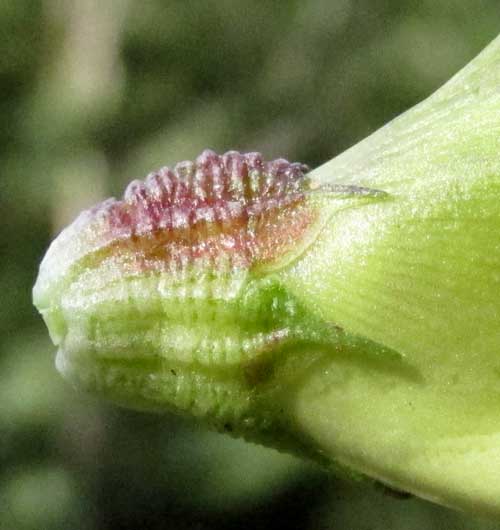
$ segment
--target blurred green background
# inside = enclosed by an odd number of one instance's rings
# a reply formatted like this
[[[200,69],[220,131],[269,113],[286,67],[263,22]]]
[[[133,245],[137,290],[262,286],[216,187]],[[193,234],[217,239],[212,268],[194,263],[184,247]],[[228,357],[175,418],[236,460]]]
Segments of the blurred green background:
[[[410,1],[324,0],[273,2],[261,0],[145,0],[0,0],[0,116],[0,529],[200,529],[265,529],[269,528],[359,530],[398,529],[495,529],[500,523],[479,520],[416,499],[398,500],[371,484],[349,484],[293,458],[206,431],[183,419],[127,412],[76,392],[60,379],[53,366],[54,349],[30,300],[39,262],[52,237],[83,209],[110,195],[120,195],[126,183],[160,166],[195,157],[203,148],[259,150],[268,158],[281,156],[316,166],[334,156],[435,90],[500,32],[499,0]]]

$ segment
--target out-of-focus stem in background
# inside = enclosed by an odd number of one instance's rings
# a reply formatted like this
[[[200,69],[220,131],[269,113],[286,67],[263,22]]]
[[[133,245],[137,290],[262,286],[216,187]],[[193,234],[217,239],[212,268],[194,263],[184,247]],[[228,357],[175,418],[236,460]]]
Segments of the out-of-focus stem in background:
[[[41,71],[32,112],[34,124],[46,118],[52,125],[48,137],[39,138],[34,127],[32,138],[37,147],[53,153],[53,164],[45,169],[51,174],[52,186],[51,200],[53,229],[57,232],[75,217],[75,213],[99,201],[105,196],[110,170],[106,156],[93,135],[95,126],[118,107],[124,86],[124,71],[120,56],[121,38],[129,2],[125,0],[104,3],[97,0],[45,0],[44,9],[46,40],[51,43],[54,31],[60,33],[56,43],[49,47],[50,59]]]

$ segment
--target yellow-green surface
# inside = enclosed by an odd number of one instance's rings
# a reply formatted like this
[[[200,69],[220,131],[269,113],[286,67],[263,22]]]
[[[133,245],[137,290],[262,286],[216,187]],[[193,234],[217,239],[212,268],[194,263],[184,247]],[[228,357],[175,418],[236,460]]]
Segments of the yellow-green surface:
[[[302,454],[321,454],[321,462],[339,464],[413,494],[480,513],[500,515],[499,455],[500,351],[500,209],[497,202],[500,196],[500,36],[476,59],[434,95],[357,146],[311,173],[305,209],[293,206],[296,218],[309,208],[319,212],[317,221],[308,228],[307,244],[297,239],[297,251],[270,262],[270,267],[232,265],[229,257],[167,265],[165,272],[132,269],[121,245],[104,260],[97,259],[101,230],[95,221],[78,220],[61,234],[44,257],[33,297],[58,348],[57,365],[62,374],[88,391],[99,393],[131,408],[174,411],[203,418],[218,429]],[[337,183],[383,190],[358,197],[354,191],[335,193]],[[273,245],[286,236],[286,222],[273,221]],[[249,223],[246,234],[258,245],[259,232]]]
[[[184,529],[275,528],[280,522],[290,528],[313,529],[324,528],[370,530],[378,528],[480,530],[499,528],[497,521],[488,522],[417,499],[400,501],[369,484],[363,488],[340,481],[276,453],[205,431],[171,417],[132,413],[85,396],[65,383],[54,368],[54,350],[43,322],[32,305],[31,290],[42,257],[52,239],[82,210],[106,197],[121,194],[127,182],[165,164],[193,157],[208,146],[220,152],[231,148],[262,151],[267,158],[282,156],[318,167],[430,94],[482,50],[498,33],[498,0],[453,0],[445,3],[384,1],[376,4],[367,0],[288,2],[286,6],[253,0],[113,2],[105,3],[94,0],[0,2],[1,55],[0,205],[0,529],[104,529],[119,528]]]
[[[357,183],[389,191],[391,200],[340,213],[333,217],[314,247],[286,275],[294,293],[309,304],[323,320],[333,320],[350,332],[365,336],[398,352],[403,357],[398,366],[364,365],[360,358],[323,365],[305,384],[296,397],[297,420],[322,448],[341,461],[398,487],[441,502],[476,511],[500,513],[499,469],[500,341],[500,210],[499,206],[500,188],[500,38],[495,41],[472,63],[433,96],[336,159],[313,171],[312,178],[322,182]]]

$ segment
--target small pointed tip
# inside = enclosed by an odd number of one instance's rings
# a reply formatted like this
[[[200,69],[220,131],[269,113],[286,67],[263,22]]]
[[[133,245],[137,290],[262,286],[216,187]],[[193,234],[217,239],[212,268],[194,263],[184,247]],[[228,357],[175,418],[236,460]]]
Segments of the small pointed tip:
[[[312,193],[319,193],[329,195],[337,195],[340,197],[350,197],[354,196],[358,197],[377,198],[384,198],[390,196],[387,192],[377,189],[353,185],[333,184],[326,184],[314,181],[310,183],[309,192]]]

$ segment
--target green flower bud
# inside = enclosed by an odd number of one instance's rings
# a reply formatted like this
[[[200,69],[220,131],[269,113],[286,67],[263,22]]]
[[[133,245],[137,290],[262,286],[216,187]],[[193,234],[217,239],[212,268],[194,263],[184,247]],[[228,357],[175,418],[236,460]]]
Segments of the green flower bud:
[[[280,160],[266,163],[258,153],[242,155],[233,151],[221,156],[207,150],[194,162],[182,162],[172,170],[165,168],[148,176],[145,182],[131,182],[122,201],[111,199],[84,213],[55,240],[43,261],[34,293],[35,302],[46,322],[54,342],[59,346],[57,365],[62,374],[83,387],[131,407],[158,410],[177,410],[206,418],[219,429],[233,430],[253,438],[286,430],[276,426],[274,412],[267,404],[276,402],[268,394],[276,385],[271,374],[289,351],[315,343],[336,348],[350,339],[334,324],[316,318],[285,289],[278,274],[305,252],[329,218],[331,207],[325,201],[340,209],[355,203],[378,200],[385,194],[352,186],[328,186],[313,190],[303,165]]]
[[[130,185],[122,200],[109,200],[84,213],[54,241],[42,263],[33,299],[58,347],[57,366],[63,375],[82,387],[129,407],[158,411],[173,410],[203,418],[215,428],[371,476],[387,484],[442,503],[481,512],[500,513],[500,441],[498,413],[500,405],[500,43],[499,39],[434,95],[342,155],[309,173],[304,165],[278,160],[266,163],[259,154],[203,152],[197,160],[164,169]]]

